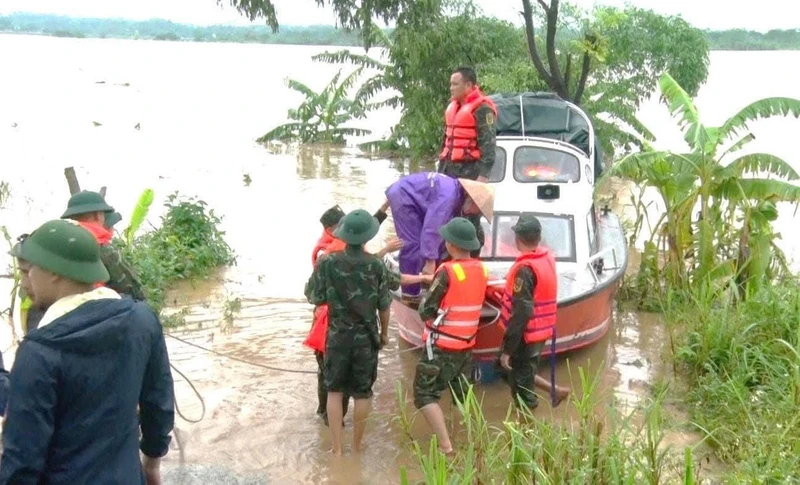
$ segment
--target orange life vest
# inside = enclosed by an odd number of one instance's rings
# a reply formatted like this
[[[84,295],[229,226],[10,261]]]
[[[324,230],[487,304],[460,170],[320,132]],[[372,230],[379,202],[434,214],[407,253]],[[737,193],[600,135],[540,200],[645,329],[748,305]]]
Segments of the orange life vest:
[[[493,101],[487,97],[476,87],[466,98],[462,104],[455,100],[451,101],[445,112],[445,143],[439,157],[440,160],[449,160],[453,162],[464,162],[481,160],[481,153],[478,144],[478,137],[476,121],[474,114],[475,110],[484,103],[490,107],[494,115],[497,116],[497,110]]]
[[[105,245],[109,243],[113,237],[113,231],[98,223],[90,222],[78,221],[78,224],[93,235],[100,246]],[[97,288],[105,286],[104,283],[96,282],[93,287]]]
[[[325,251],[328,247],[335,239],[333,235],[326,229],[325,229],[320,237],[317,242],[313,250],[312,255],[312,265],[316,267],[318,257],[320,256],[320,252]]]
[[[328,325],[328,305],[321,305],[315,309],[313,324],[308,335],[302,344],[314,350],[324,353],[325,349]],[[331,237],[331,238],[323,249],[322,256],[346,249],[346,243],[340,239]],[[315,248],[313,260],[315,268],[318,260],[316,256],[319,251]],[[320,239],[317,246],[320,247],[320,244],[328,233],[326,230],[325,233]]]
[[[458,351],[469,349],[474,347],[488,281],[488,269],[480,259],[466,259],[445,262],[440,265],[436,272],[446,271],[448,278],[448,288],[440,304],[440,309],[447,312],[438,324],[433,321],[426,322],[423,338],[423,342],[427,342],[431,337],[434,344],[443,350]]]
[[[501,315],[499,321],[500,328],[505,332],[512,308],[513,289],[516,279],[516,273],[524,266],[530,267],[536,278],[536,283],[533,293],[533,316],[527,323],[524,335],[524,340],[526,344],[545,341],[554,338],[557,312],[557,276],[554,257],[547,248],[539,247],[535,251],[526,253],[519,256],[508,273],[503,297]]]

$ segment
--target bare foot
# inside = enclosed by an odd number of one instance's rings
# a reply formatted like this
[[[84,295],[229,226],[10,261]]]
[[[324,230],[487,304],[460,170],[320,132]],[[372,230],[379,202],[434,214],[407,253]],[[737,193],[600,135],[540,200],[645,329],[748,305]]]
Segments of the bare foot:
[[[353,453],[361,453],[364,449],[366,447],[362,444],[363,445],[356,446],[354,445],[352,449]]]
[[[556,402],[554,407],[558,407],[561,403],[563,401],[570,395],[571,389],[566,387],[556,386]]]
[[[331,451],[330,451],[333,455],[337,457],[341,457],[342,456],[342,452],[341,450],[331,449]]]

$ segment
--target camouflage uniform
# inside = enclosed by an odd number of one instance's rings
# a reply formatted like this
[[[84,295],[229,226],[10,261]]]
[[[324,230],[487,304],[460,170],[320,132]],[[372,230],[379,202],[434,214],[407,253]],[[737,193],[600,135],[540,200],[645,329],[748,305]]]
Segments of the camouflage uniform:
[[[114,247],[112,241],[107,244],[100,246],[101,260],[107,269],[110,275],[110,280],[104,285],[120,294],[125,294],[130,296],[135,300],[143,301],[147,299],[141,284],[132,268],[123,259],[118,249]]]
[[[449,386],[454,399],[463,401],[467,388],[467,384],[472,384],[472,349],[461,351],[446,351],[433,346],[433,358],[429,359],[425,351],[417,366],[414,381],[414,404],[417,409],[439,401],[442,391]],[[443,298],[448,289],[449,281],[446,271],[438,271],[428,293],[421,301],[419,307],[419,313],[421,318],[426,321],[436,318]]]
[[[533,390],[534,384],[534,379],[538,369],[541,351],[545,342],[526,344],[523,339],[523,335],[528,322],[533,314],[533,291],[536,284],[535,275],[529,267],[523,266],[517,271],[512,298],[512,307],[503,342],[502,353],[510,355],[510,363],[512,370],[507,372],[501,368],[501,373],[504,379],[510,385],[514,402],[518,403],[520,399],[527,406],[532,409],[538,406],[537,397]]]
[[[383,263],[375,256],[364,252],[362,245],[348,245],[345,250],[327,255],[320,260],[306,288],[306,295],[310,303],[316,305],[327,304],[329,308],[329,322],[324,361],[325,386],[329,392],[344,392],[358,399],[366,399],[372,396],[372,387],[377,376],[378,351],[380,346],[377,312],[389,309],[391,300],[388,271]]]
[[[448,160],[440,160],[437,171],[451,177],[475,180],[480,176],[488,178],[496,160],[496,134],[494,114],[488,104],[483,104],[475,110],[476,125],[478,146],[481,154],[481,159],[476,161],[469,161],[453,163]],[[484,245],[485,237],[483,229],[480,223],[481,214],[463,216],[472,222],[475,228],[481,247]],[[471,257],[478,257],[481,249],[471,252]]]

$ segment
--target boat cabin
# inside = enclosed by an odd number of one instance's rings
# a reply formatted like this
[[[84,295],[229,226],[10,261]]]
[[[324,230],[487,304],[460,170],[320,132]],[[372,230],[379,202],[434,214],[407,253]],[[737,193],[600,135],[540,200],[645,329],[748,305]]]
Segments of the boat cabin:
[[[548,93],[528,93],[514,96],[492,96],[498,106],[496,161],[488,181],[496,186],[493,222],[482,220],[486,239],[480,256],[488,262],[493,274],[503,275],[519,254],[512,228],[521,212],[534,212],[542,224],[542,243],[553,251],[561,272],[589,259],[598,252],[598,217],[593,198],[596,176],[600,172],[599,153],[591,123],[584,112],[572,104],[559,99]]]

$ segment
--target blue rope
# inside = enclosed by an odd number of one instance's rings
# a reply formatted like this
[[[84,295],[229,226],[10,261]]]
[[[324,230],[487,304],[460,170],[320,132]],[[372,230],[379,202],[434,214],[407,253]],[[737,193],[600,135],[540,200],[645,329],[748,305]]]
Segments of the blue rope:
[[[551,388],[550,390],[551,404],[554,408],[557,402],[555,378],[556,376],[556,328],[557,327],[553,326],[553,334],[551,339],[550,352],[550,384]]]

